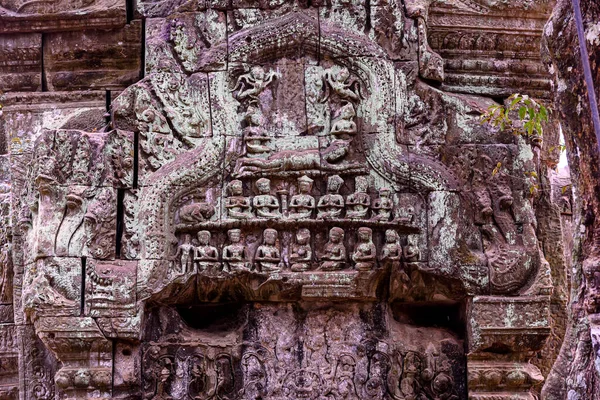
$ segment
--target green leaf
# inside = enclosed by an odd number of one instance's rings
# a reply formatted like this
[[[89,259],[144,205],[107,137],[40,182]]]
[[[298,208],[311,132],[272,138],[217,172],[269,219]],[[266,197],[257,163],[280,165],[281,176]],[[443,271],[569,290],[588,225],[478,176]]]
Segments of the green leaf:
[[[519,109],[518,114],[520,119],[522,120],[524,119],[527,112],[527,108],[525,106],[521,106]]]
[[[548,112],[546,107],[542,106],[540,106],[539,115],[540,115],[542,120],[544,121],[548,121]]]

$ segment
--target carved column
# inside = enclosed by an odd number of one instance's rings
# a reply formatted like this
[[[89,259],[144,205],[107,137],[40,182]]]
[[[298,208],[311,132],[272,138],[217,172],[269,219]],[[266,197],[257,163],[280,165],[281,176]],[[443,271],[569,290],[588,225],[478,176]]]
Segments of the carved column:
[[[475,296],[469,302],[467,317],[469,342],[467,359],[469,398],[477,400],[495,399],[500,400],[509,400],[514,399],[533,400],[537,398],[533,390],[534,385],[538,389],[544,379],[538,368],[530,363],[531,356],[542,348],[550,332],[550,300],[548,296],[508,297],[484,296]]]

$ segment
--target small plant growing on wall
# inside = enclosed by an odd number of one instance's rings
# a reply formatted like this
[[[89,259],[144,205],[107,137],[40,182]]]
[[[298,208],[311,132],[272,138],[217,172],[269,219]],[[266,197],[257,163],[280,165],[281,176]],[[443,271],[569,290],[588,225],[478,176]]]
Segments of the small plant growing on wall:
[[[515,134],[530,140],[533,145],[539,145],[543,136],[543,123],[548,122],[551,110],[545,106],[526,95],[517,94],[511,95],[508,99],[508,105],[493,105],[488,108],[481,118],[482,123],[487,123],[503,131],[509,129]]]
[[[509,130],[514,134],[522,137],[530,144],[537,147],[541,147],[543,136],[543,124],[548,122],[551,109],[526,95],[516,94],[509,96],[505,105],[495,104],[491,106],[481,115],[481,122],[486,123],[498,128],[502,131]],[[539,188],[538,181],[538,177],[535,171],[525,172],[525,178],[522,178],[528,183],[530,195],[535,196]],[[501,163],[498,163],[492,172],[492,176],[496,175],[502,167]]]

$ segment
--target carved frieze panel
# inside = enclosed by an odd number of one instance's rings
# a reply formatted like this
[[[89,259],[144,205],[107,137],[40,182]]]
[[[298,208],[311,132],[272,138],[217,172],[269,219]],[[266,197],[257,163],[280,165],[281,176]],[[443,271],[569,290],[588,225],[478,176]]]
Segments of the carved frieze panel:
[[[156,309],[150,315],[162,321],[163,330],[148,330],[151,340],[142,350],[142,371],[144,398],[222,398],[245,399],[259,396],[266,399],[302,398],[399,399],[408,396],[421,396],[457,399],[465,384],[459,364],[463,356],[461,344],[450,333],[440,330],[432,332],[430,345],[406,340],[398,342],[393,337],[410,337],[417,332],[414,327],[392,322],[390,332],[385,328],[369,340],[362,339],[365,329],[375,329],[382,321],[377,319],[384,310],[354,304],[348,304],[338,309],[324,310],[310,307],[304,310],[306,316],[300,321],[294,318],[292,308],[269,305],[256,306],[235,311],[239,316],[231,315],[234,325],[223,325],[218,339],[198,326],[191,330],[174,310]],[[356,314],[348,314],[349,309],[355,310]],[[168,343],[163,340],[168,337],[172,339]]]
[[[116,215],[116,188],[131,186],[133,175],[133,136],[127,132],[117,131],[106,133],[84,133],[79,131],[58,130],[44,132],[37,141],[31,161],[27,168],[28,174],[32,179],[27,187],[23,188],[22,207],[19,211],[17,223],[22,235],[33,238],[29,241],[32,253],[30,257],[53,256],[74,256],[87,255],[101,259],[114,257],[114,226]]]
[[[42,38],[41,34],[14,34],[10,35],[0,35],[0,88],[3,92],[12,91],[36,91],[41,90],[42,84],[42,66],[41,62]]]
[[[451,2],[433,2],[429,12],[428,28],[430,45],[443,56],[446,75],[442,88],[449,91],[490,95],[508,95],[517,91],[526,91],[536,96],[545,97],[550,93],[550,84],[548,72],[540,60],[540,42],[544,25],[551,12],[553,1],[526,2],[515,1],[490,3],[460,0]],[[513,18],[515,9],[522,18]]]

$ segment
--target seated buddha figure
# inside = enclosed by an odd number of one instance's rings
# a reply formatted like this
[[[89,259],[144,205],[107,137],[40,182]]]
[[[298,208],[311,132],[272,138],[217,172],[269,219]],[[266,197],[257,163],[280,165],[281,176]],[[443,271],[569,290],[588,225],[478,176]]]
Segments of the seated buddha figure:
[[[338,193],[344,181],[339,175],[333,175],[328,178],[327,189],[327,194],[320,198],[317,206],[318,210],[317,220],[326,220],[340,218],[344,207],[344,198]]]
[[[395,230],[389,229],[385,231],[385,243],[382,248],[380,260],[386,266],[390,265],[393,266],[399,265],[402,255],[402,248],[400,244],[400,239],[398,234]]]
[[[281,216],[279,206],[279,202],[276,196],[270,194],[270,180],[266,178],[261,178],[256,181],[256,187],[259,194],[253,197],[253,206],[256,212],[256,216],[262,218],[280,218]]]
[[[326,243],[323,254],[321,256],[321,261],[320,270],[329,271],[341,270],[345,267],[346,257],[346,249],[343,242],[344,236],[344,230],[338,227],[332,227],[329,233],[329,241]]]
[[[224,270],[228,272],[235,272],[244,270],[249,271],[249,264],[246,246],[241,242],[241,229],[232,229],[227,232],[229,243],[223,249],[222,257],[224,262]]]
[[[291,266],[291,270],[294,272],[308,271],[312,257],[312,251],[310,243],[311,235],[310,231],[305,228],[299,230],[296,234],[296,240],[292,247],[292,251],[290,256]]]
[[[292,196],[289,205],[290,211],[289,218],[294,219],[310,219],[315,208],[316,204],[314,197],[310,194],[313,184],[313,180],[307,176],[298,177],[298,193]]]
[[[257,249],[255,257],[255,261],[261,272],[280,272],[281,256],[280,251],[276,244],[277,242],[278,232],[274,229],[269,228],[264,230],[263,235],[263,242]]]
[[[194,254],[194,260],[198,268],[198,272],[215,272],[219,264],[218,259],[218,251],[215,247],[210,245],[211,233],[208,231],[205,230],[198,232],[197,236],[199,244],[196,246]]]
[[[375,267],[376,249],[372,239],[372,230],[367,227],[362,227],[358,229],[358,241],[352,254],[352,258],[355,263],[355,268],[360,271],[367,271],[371,270]]]
[[[346,213],[346,217],[350,219],[363,219],[367,217],[371,200],[370,196],[367,192],[368,188],[368,182],[367,177],[359,176],[355,178],[355,192],[348,196],[346,200],[346,205],[347,209]]]
[[[227,186],[229,196],[225,198],[225,206],[228,218],[235,219],[244,219],[253,218],[254,216],[251,209],[251,202],[249,197],[243,197],[243,190],[242,181],[238,180],[232,180]]]
[[[373,211],[372,219],[376,221],[383,222],[389,221],[392,215],[394,205],[391,196],[391,190],[387,188],[381,188],[379,191],[379,198],[376,199],[372,207]]]

